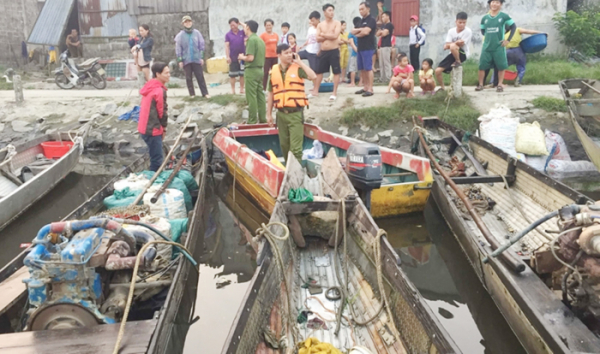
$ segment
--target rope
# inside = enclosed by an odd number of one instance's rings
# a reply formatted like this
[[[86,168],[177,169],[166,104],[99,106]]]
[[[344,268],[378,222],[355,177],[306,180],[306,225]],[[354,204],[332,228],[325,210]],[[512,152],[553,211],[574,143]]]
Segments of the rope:
[[[296,333],[297,329],[291,315],[291,299],[290,288],[287,279],[286,272],[281,252],[275,241],[280,241],[284,242],[289,239],[290,232],[289,231],[288,226],[280,222],[271,222],[266,225],[263,223],[260,228],[256,230],[256,236],[251,240],[254,242],[258,242],[262,236],[268,241],[279,266],[281,275],[286,289],[287,303],[284,315],[287,319],[288,332],[292,334],[292,342],[288,342],[288,348],[292,348],[296,342],[298,337]],[[284,232],[284,236],[278,236],[269,230],[269,226],[279,226],[283,228]]]
[[[337,248],[338,240],[339,214],[338,215],[338,222],[336,222],[335,234],[334,255],[334,269],[336,277],[341,286],[338,288],[342,295],[342,300],[343,302],[341,307],[343,307],[343,303],[348,302],[349,296],[347,271],[348,267],[346,238],[345,231],[346,233],[345,216],[345,200],[341,199],[342,213],[343,218],[344,244],[344,256],[346,272],[346,283],[343,282],[339,274],[337,263]],[[375,315],[365,321],[359,321],[353,307],[349,305],[349,308],[353,318],[353,322],[357,325],[361,326],[365,326],[379,317],[379,316],[384,306],[382,302],[379,308]],[[353,298],[358,295],[358,293],[351,297]],[[339,327],[335,329],[339,331]],[[342,310],[340,310],[341,315]]]
[[[336,319],[330,320],[326,319],[319,314],[319,313],[312,311],[308,305],[308,300],[316,300],[323,308],[326,311],[333,314],[336,314],[336,312],[326,307],[321,300],[317,297],[313,296],[310,296],[305,299],[304,304],[306,309],[312,312],[318,317],[325,322],[331,322],[336,321]],[[351,321],[347,316],[343,316],[344,319],[348,322],[351,332],[351,337],[353,342],[353,346],[356,346],[356,340],[353,327],[351,325]]]
[[[392,331],[398,343],[402,343],[400,336],[398,331],[391,311],[390,302],[385,291],[383,281],[382,268],[381,261],[382,257],[381,250],[381,238],[383,235],[387,235],[386,231],[382,229],[379,229],[375,239],[374,250],[374,255],[376,263],[377,274],[377,278],[379,290],[387,311],[387,314],[389,318],[389,322],[392,328]]]
[[[137,275],[139,268],[140,261],[145,251],[150,245],[157,244],[162,244],[174,246],[179,247],[190,254],[192,253],[182,245],[178,243],[174,242],[159,240],[155,240],[147,243],[143,246],[136,256],[136,260],[133,272],[126,305],[120,327],[118,335],[117,340],[114,347],[113,354],[118,354],[119,352],[122,339],[125,332],[125,327],[131,306],[133,298],[135,287]],[[198,271],[196,267],[191,267],[197,270]]]

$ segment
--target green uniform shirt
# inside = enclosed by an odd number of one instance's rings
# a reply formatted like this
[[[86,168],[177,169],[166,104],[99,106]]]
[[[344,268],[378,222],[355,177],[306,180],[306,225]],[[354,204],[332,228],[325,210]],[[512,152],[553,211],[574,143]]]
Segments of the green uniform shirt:
[[[500,12],[494,17],[489,14],[489,13],[484,16],[481,22],[481,28],[484,32],[485,39],[484,40],[482,51],[490,51],[490,52],[498,50],[501,46],[501,42],[504,40],[505,28],[512,26],[514,22],[508,14]]]
[[[308,77],[305,71],[300,67],[298,70],[298,76],[302,79],[307,79]],[[272,92],[271,75],[270,73],[269,75],[267,88],[268,92]],[[285,71],[281,65],[279,65],[280,70],[282,74],[282,79],[283,77],[285,82],[286,69]]]
[[[256,33],[252,33],[248,38],[246,46],[246,55],[253,55],[255,59],[251,62],[245,62],[245,68],[263,68],[265,61],[265,54],[266,48],[265,44]]]

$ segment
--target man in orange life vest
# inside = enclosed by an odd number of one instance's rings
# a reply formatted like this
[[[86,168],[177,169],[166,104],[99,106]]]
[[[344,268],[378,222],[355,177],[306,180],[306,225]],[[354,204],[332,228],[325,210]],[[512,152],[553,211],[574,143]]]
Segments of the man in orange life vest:
[[[308,107],[308,100],[305,92],[304,79],[313,80],[316,78],[316,74],[310,67],[303,63],[299,56],[292,51],[288,44],[281,44],[277,46],[277,53],[280,64],[274,65],[271,70],[269,77],[267,89],[269,93],[267,104],[267,122],[273,126],[273,120],[272,113],[273,107],[277,108],[277,125],[279,132],[280,145],[285,159],[287,160],[289,150],[300,162],[302,157],[302,148],[304,135],[303,130],[303,122],[304,118],[303,113],[304,107]]]

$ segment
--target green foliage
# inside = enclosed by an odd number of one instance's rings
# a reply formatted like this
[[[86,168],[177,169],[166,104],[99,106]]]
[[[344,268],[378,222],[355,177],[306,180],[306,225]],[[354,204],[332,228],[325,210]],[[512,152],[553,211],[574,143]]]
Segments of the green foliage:
[[[453,98],[448,102],[446,93],[440,92],[432,97],[407,99],[400,99],[396,101],[390,106],[381,106],[358,109],[349,109],[344,111],[342,115],[341,122],[349,126],[361,124],[374,127],[384,127],[392,123],[405,120],[410,121],[413,116],[438,116],[448,123],[465,130],[474,131],[477,126],[477,119],[481,114],[471,106],[469,99],[465,97],[457,99]]]
[[[169,89],[182,88],[182,86],[180,84],[176,83],[167,83],[167,88]]]
[[[213,96],[207,99],[201,96],[192,96],[194,97],[189,96],[182,99],[185,102],[203,102],[214,103],[223,106],[225,106],[231,103],[235,104],[239,107],[246,107],[246,101],[245,96],[229,94],[219,95]]]
[[[571,10],[565,13],[556,13],[553,19],[556,27],[559,31],[562,38],[561,41],[568,46],[575,49],[585,55],[590,56],[600,56],[600,11],[596,8],[588,8],[578,13]]]
[[[541,96],[534,99],[531,103],[537,108],[542,109],[548,112],[567,112],[567,108],[566,104],[564,100],[546,96]]]

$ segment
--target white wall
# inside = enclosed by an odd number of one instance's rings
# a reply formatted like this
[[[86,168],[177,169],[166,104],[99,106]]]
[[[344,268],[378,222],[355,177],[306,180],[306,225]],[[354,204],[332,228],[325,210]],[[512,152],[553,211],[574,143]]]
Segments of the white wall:
[[[258,35],[264,32],[264,19],[271,18],[275,23],[274,30],[281,36],[281,24],[287,21],[291,26],[290,32],[296,34],[298,43],[303,44],[306,39],[306,33],[308,29],[308,17],[311,12],[316,10],[322,13],[322,6],[329,1],[335,6],[336,18],[351,23],[354,16],[359,16],[358,9],[361,0],[298,0],[294,1],[268,0],[237,0],[233,1],[221,0],[211,0],[209,7],[210,29],[210,39],[214,41],[214,50],[215,56],[225,56],[224,39],[226,34],[230,29],[227,21],[232,17],[236,17],[242,22],[249,20],[254,20],[259,23]]]
[[[480,20],[488,11],[487,0],[421,0],[420,21],[427,31],[426,45],[421,50],[420,60],[428,57],[434,59],[434,67],[448,53],[443,50],[447,30],[455,26],[455,19],[458,12],[465,11],[470,16],[467,24],[473,32],[473,40],[471,46],[471,57],[479,56],[483,38],[480,31]],[[566,12],[567,0],[509,0],[504,5],[502,10],[511,16],[519,27],[547,32],[549,35],[548,40],[549,44],[544,53],[556,53],[564,51],[565,47],[560,43],[560,39],[552,21],[552,18],[556,12]],[[408,51],[408,37],[397,37],[397,45],[401,51]]]
[[[291,23],[291,32],[296,34],[299,43],[304,44],[308,27],[308,15],[314,10],[320,11],[326,0],[302,0],[294,1],[260,0],[233,1],[223,0],[210,0],[209,12],[210,24],[210,39],[214,41],[214,51],[216,56],[224,56],[224,37],[229,30],[228,19],[235,16],[242,21],[253,19],[259,23],[259,34],[264,32],[263,20],[270,18],[275,21],[275,30],[280,34],[281,23],[286,22]],[[473,30],[473,40],[471,48],[471,57],[478,56],[481,50],[482,38],[480,31],[480,20],[488,11],[487,0],[421,0],[420,21],[427,30],[427,44],[421,49],[421,59],[428,57],[432,58],[435,66],[447,54],[443,49],[447,30],[455,26],[455,15],[462,10],[469,14],[468,26]],[[551,19],[556,12],[566,12],[567,0],[508,0],[502,10],[509,14],[520,27],[549,32],[549,45],[544,53],[558,53],[566,48],[561,44],[556,30]],[[336,6],[336,19],[344,20],[350,24],[355,16],[359,16],[358,9],[361,0],[334,0],[330,2]],[[397,45],[401,51],[408,51],[408,37],[397,37]]]

